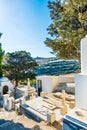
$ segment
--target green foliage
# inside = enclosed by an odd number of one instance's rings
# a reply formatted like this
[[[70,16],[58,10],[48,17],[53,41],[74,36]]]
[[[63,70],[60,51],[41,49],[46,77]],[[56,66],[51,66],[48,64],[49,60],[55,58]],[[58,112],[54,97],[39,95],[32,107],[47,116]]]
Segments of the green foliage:
[[[24,80],[20,82],[20,84],[25,85],[27,85],[27,80]]]
[[[19,110],[17,108],[15,111],[17,115],[19,114]]]
[[[13,80],[13,78],[16,82],[16,86],[18,83],[18,81],[22,80],[22,81],[28,78],[33,79],[35,78],[35,74],[34,71],[37,67],[38,66],[36,62],[31,56],[29,52],[23,51],[18,51],[11,53],[7,53],[6,56],[6,60],[7,58],[5,65],[4,64],[5,75],[9,77],[9,79]]]
[[[34,79],[30,80],[31,87],[33,85],[36,85],[36,79]]]
[[[4,76],[3,75],[2,64],[4,52],[2,49],[1,42],[0,44],[0,77]],[[0,38],[2,34],[3,33],[0,33]]]
[[[32,85],[36,85],[36,79],[31,79],[30,82],[31,87]],[[26,80],[24,80],[20,82],[20,84],[25,85],[27,85],[28,81]]]
[[[50,11],[50,16],[52,20],[52,24],[48,27],[47,32],[48,30],[48,34],[50,34],[52,38],[46,38],[45,44],[50,47],[51,47],[53,51],[58,57],[66,59],[80,58],[80,42],[83,37],[87,34],[87,1],[85,0],[63,0],[61,3],[61,0],[54,0],[50,2],[48,2],[48,7]]]

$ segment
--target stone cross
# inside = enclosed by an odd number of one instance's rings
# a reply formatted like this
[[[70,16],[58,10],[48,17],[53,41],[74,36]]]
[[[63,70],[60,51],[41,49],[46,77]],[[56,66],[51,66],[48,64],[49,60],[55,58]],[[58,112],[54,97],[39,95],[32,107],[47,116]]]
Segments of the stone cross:
[[[27,84],[29,90],[30,88],[30,79],[28,77],[28,81]]]

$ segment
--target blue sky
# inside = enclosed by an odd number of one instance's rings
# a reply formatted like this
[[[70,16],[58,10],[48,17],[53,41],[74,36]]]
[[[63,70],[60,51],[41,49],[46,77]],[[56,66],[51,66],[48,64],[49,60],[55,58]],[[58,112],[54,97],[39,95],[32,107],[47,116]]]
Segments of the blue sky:
[[[0,32],[4,33],[0,40],[1,44],[2,42],[2,47],[5,52],[12,52],[20,50],[25,50],[30,52],[32,57],[40,56],[41,57],[50,57],[55,56],[49,53],[52,51],[52,50],[44,44],[46,37],[48,37],[47,30],[46,30],[48,26],[49,26],[51,22],[50,17],[49,10],[47,6],[48,0],[0,0]]]

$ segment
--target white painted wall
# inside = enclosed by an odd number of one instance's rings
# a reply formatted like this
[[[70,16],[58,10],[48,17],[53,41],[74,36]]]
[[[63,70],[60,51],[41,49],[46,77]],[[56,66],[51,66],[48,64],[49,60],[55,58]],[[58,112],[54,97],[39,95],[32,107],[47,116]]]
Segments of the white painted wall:
[[[59,83],[59,76],[55,76],[53,79],[53,90],[54,90],[58,87]]]
[[[52,92],[52,88],[53,84],[52,79],[44,77],[42,79],[42,91],[49,93]]]
[[[81,73],[86,74],[87,74],[87,36],[81,40]]]
[[[76,103],[76,107],[83,108],[81,109],[87,110],[87,74],[85,75],[81,74],[77,74],[75,77],[75,87],[76,85],[75,90],[75,95]]]
[[[57,78],[59,78],[59,83],[74,83],[75,81],[74,77],[76,76],[73,74],[69,74],[71,75],[68,74],[66,75],[61,75]]]
[[[47,92],[45,93],[50,93],[58,87],[58,76],[38,76],[37,75],[36,80],[41,80],[42,82],[42,91]]]

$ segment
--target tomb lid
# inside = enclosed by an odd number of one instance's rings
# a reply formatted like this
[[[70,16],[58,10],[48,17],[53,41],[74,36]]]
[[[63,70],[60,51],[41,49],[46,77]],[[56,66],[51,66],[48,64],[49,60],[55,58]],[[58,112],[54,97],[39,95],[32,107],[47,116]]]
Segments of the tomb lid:
[[[5,82],[9,80],[7,77],[1,77],[0,80],[0,82]]]

